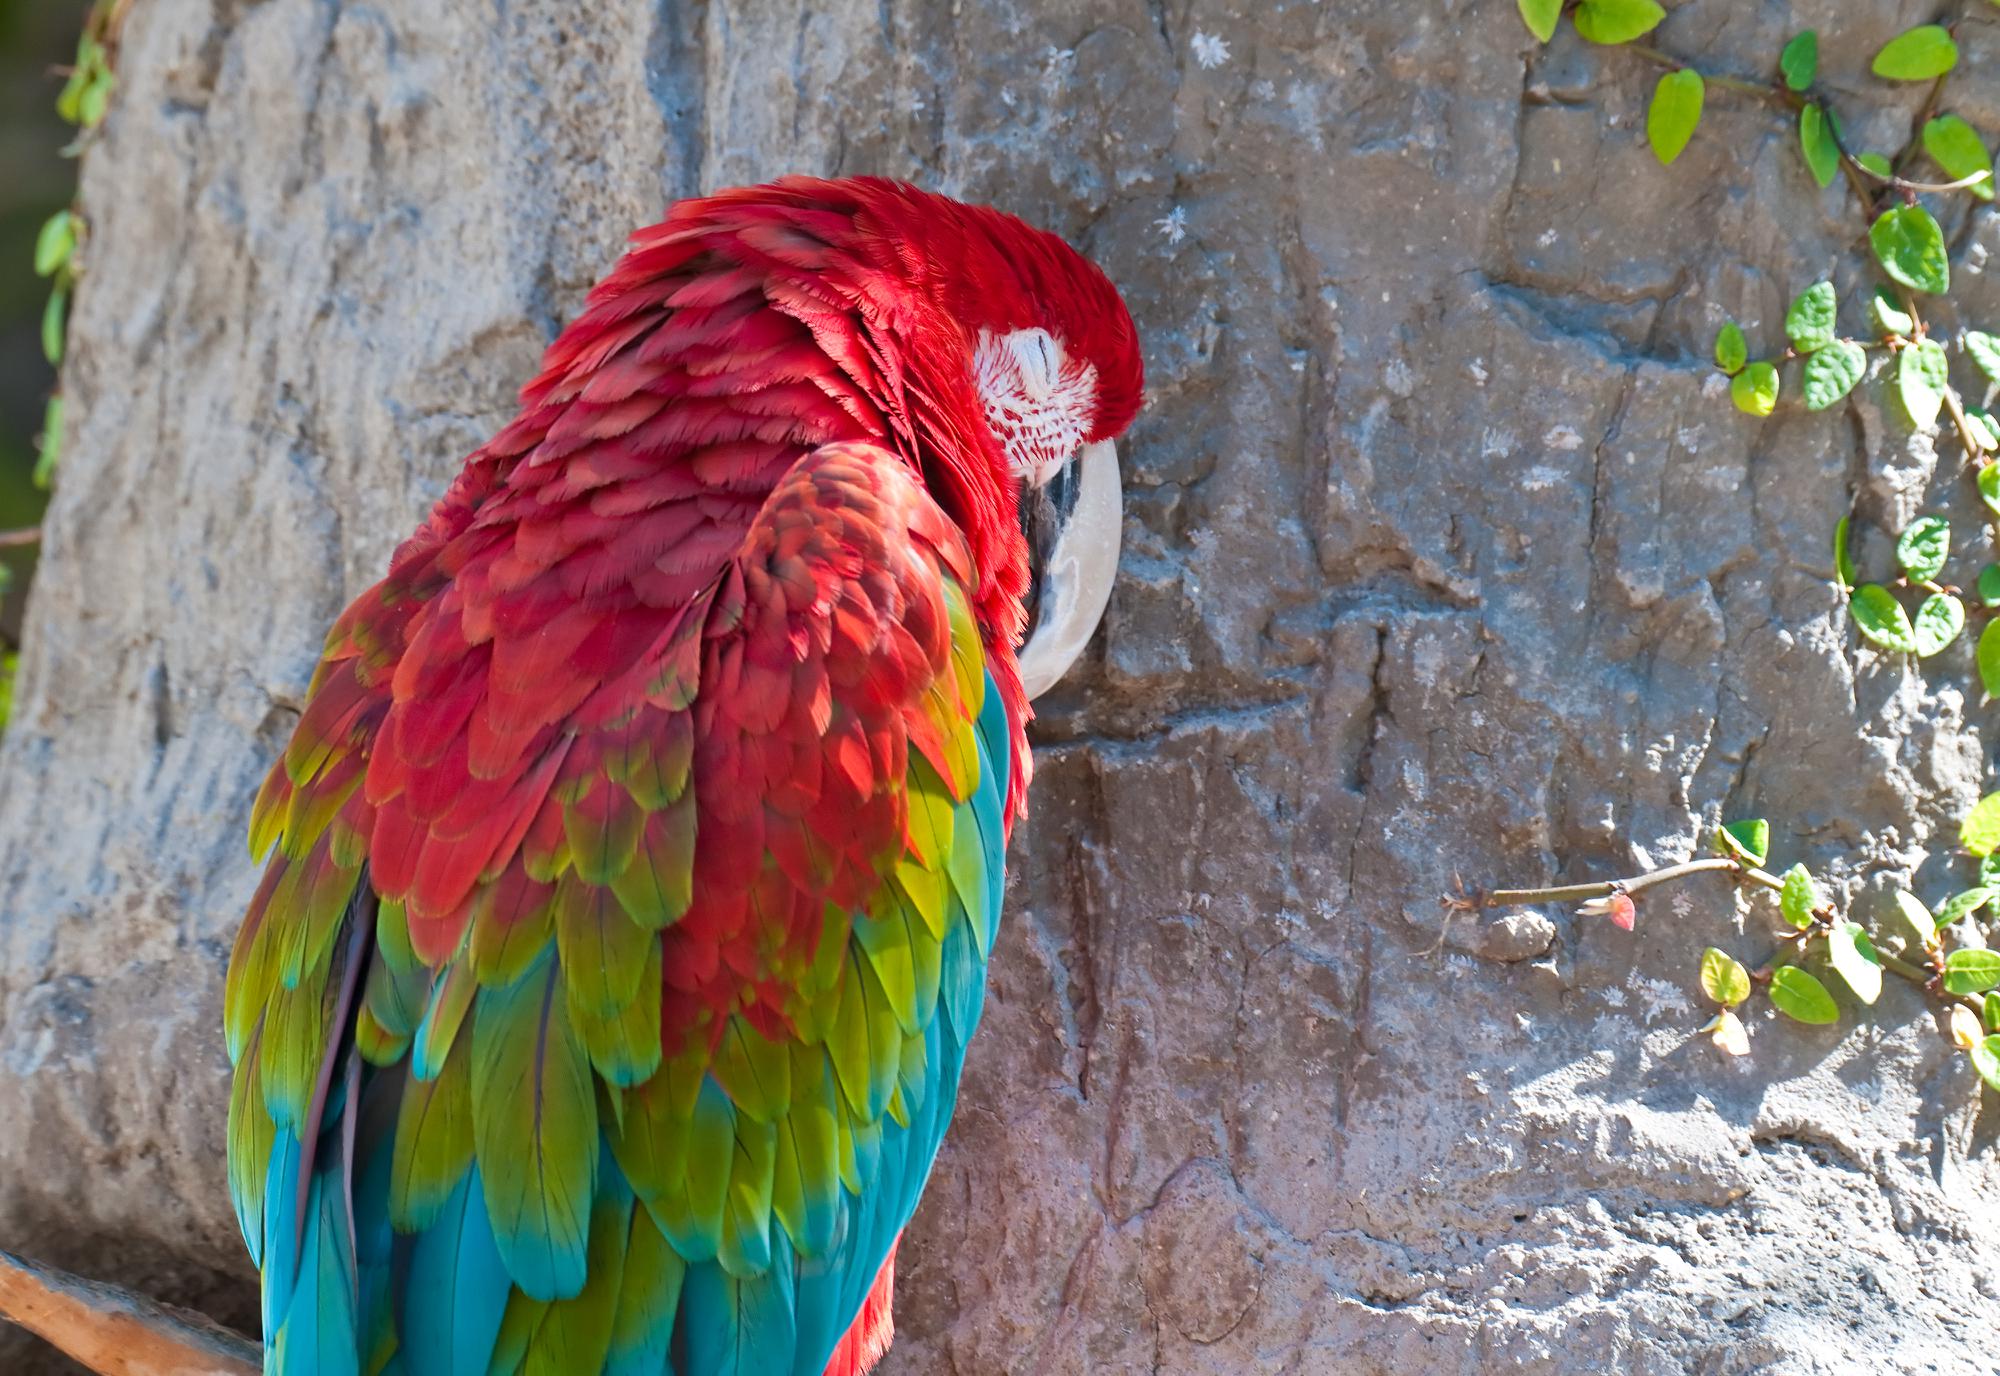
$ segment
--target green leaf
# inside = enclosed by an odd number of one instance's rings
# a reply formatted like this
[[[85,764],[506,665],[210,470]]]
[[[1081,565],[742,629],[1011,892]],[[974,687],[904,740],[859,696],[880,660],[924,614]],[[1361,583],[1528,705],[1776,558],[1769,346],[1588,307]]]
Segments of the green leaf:
[[[1922,131],[1923,144],[1933,161],[1954,181],[1983,172],[1986,178],[1965,188],[1979,199],[1994,200],[1991,155],[1977,132],[1960,117],[1945,115],[1928,121]]]
[[[1834,405],[1849,393],[1865,372],[1868,358],[1862,346],[1850,340],[1831,339],[1808,356],[1803,369],[1803,385],[1806,410],[1817,412]]]
[[[1982,605],[1989,608],[2000,606],[2000,564],[1988,564],[1979,574],[1977,582],[1977,592]],[[1982,631],[1982,642],[1985,635]],[[1992,622],[1989,626],[2000,622]]]
[[[1870,245],[1891,280],[1916,290],[1937,295],[1948,290],[1950,270],[1942,232],[1937,222],[1922,205],[1901,205],[1884,212],[1870,228]]]
[[[1742,370],[1747,360],[1747,345],[1741,328],[1733,320],[1728,322],[1718,331],[1714,346],[1714,355],[1717,365],[1724,373],[1732,375]]]
[[[1700,980],[1703,991],[1709,999],[1725,1007],[1730,1007],[1742,1003],[1751,993],[1749,974],[1742,965],[1726,953],[1715,947],[1709,947],[1703,953],[1700,964]]]
[[[1879,177],[1887,178],[1893,175],[1893,166],[1886,156],[1876,152],[1866,151],[1855,155],[1856,162]]]
[[[1765,360],[1748,365],[1731,378],[1731,398],[1739,410],[1757,417],[1769,416],[1774,409],[1779,392],[1779,377],[1774,366]]]
[[[1927,947],[1933,943],[1937,928],[1936,921],[1922,902],[1914,895],[1905,891],[1897,891],[1894,900],[1900,914],[1916,934],[1921,944]]]
[[[1909,579],[1915,583],[1934,579],[1947,562],[1950,546],[1950,528],[1947,519],[1937,516],[1925,516],[1913,521],[1901,534],[1896,545],[1896,559]]]
[[[1986,794],[1976,803],[1961,823],[1960,842],[1964,849],[1976,856],[1985,857],[2000,846],[2000,792]]]
[[[2000,427],[1989,413],[1975,407],[1964,407],[1963,413],[1977,450],[1982,453],[1990,453],[2000,448]]]
[[[1786,332],[1795,349],[1802,353],[1809,353],[1829,343],[1836,337],[1835,324],[1837,300],[1831,281],[1821,281],[1810,287],[1792,301],[1785,318]]]
[[[1794,927],[1802,930],[1812,925],[1815,910],[1823,905],[1824,901],[1811,874],[1803,864],[1796,864],[1784,874],[1779,902],[1782,915]]]
[[[1520,15],[1525,25],[1538,41],[1546,43],[1553,37],[1563,6],[1563,0],[1516,0]]]
[[[1808,104],[1801,108],[1799,119],[1799,136],[1803,157],[1817,185],[1823,189],[1831,185],[1838,171],[1839,150],[1828,128],[1827,118],[1819,104]]]
[[[1834,540],[1834,555],[1837,582],[1844,592],[1855,586],[1856,572],[1849,547],[1849,531],[1852,517],[1843,516],[1837,524]]]
[[[1610,45],[1627,43],[1651,31],[1665,18],[1665,10],[1654,0],[1581,0],[1573,15],[1573,22],[1579,35],[1589,42]]]
[[[1867,584],[1856,588],[1849,602],[1850,613],[1864,637],[1881,649],[1912,654],[1916,648],[1914,632],[1907,615],[1892,594],[1879,585]]]
[[[1965,616],[1963,605],[1957,597],[1946,592],[1929,596],[1920,606],[1912,623],[1917,657],[1924,658],[1934,655],[1950,645],[1964,628]]]
[[[1986,332],[1969,330],[1963,334],[1963,346],[1982,374],[1989,382],[2000,383],[2000,339]]]
[[[1923,25],[1907,31],[1889,42],[1879,51],[1871,65],[1874,74],[1887,79],[1913,81],[1929,80],[1951,71],[1956,64],[1958,55],[1957,45],[1946,29],[1938,25]]]
[[[32,473],[32,482],[39,489],[45,490],[50,487],[58,461],[63,433],[63,404],[61,396],[52,396],[46,405],[42,430],[38,442],[37,460]]]
[[[1980,468],[1976,477],[1976,484],[1985,505],[1997,515],[2000,515],[2000,464],[1987,464]]]
[[[77,242],[75,217],[66,209],[57,212],[44,223],[37,236],[33,268],[38,276],[51,276],[69,262]]]
[[[1982,886],[1992,888],[2000,888],[2000,855],[1990,854],[1978,859],[1978,883]]]
[[[2000,952],[1977,948],[1961,948],[1950,953],[1946,958],[1942,983],[1947,992],[1961,995],[1985,992],[2000,984]]]
[[[95,128],[101,123],[107,110],[109,98],[115,84],[115,77],[107,70],[102,70],[90,81],[83,91],[77,105],[78,121],[85,129]]]
[[[1983,1001],[1982,1019],[1986,1030],[1990,1032],[2000,1032],[2000,994],[1988,992]]]
[[[1871,309],[1880,334],[1886,336],[1912,334],[1915,327],[1913,318],[1904,311],[1886,288],[1877,288],[1871,302]]]
[[[1988,1087],[2000,1092],[2000,1036],[1990,1035],[1985,1037],[1970,1049],[1969,1058],[1976,1072]]]
[[[1825,987],[1818,979],[1797,965],[1780,966],[1773,973],[1770,988],[1770,1000],[1780,1011],[1802,1023],[1821,1025],[1837,1022],[1839,1014],[1838,1007]]]
[[[1835,923],[1828,935],[1830,961],[1835,971],[1864,1005],[1875,1004],[1881,990],[1882,970],[1879,956],[1865,930],[1851,920]]]
[[[1935,424],[1948,386],[1948,359],[1942,346],[1932,339],[1921,339],[1901,350],[1898,358],[1897,391],[1912,424],[1918,430],[1927,430]]]
[[[1648,112],[1646,129],[1648,140],[1658,160],[1664,165],[1671,164],[1686,147],[1698,125],[1704,103],[1704,83],[1698,72],[1684,69],[1663,75],[1657,84]]]
[[[58,286],[50,295],[44,309],[41,324],[41,342],[44,355],[51,365],[60,365],[64,350],[64,333],[69,292],[66,287]]]
[[[2000,699],[2000,617],[1988,622],[1978,638],[1976,650],[1976,662],[1983,690],[1989,698]],[[1990,565],[1980,578],[1980,591],[1983,602],[1989,594],[1987,572],[2000,573],[2000,567]],[[1989,606],[2000,602],[2000,579],[1996,579],[1996,586],[1992,589],[1996,602],[1988,602]]]
[[[1991,902],[1996,891],[1988,885],[1979,885],[1954,895],[1939,908],[1935,920],[1937,928],[1946,928],[1976,913]]]
[[[1816,31],[1808,29],[1799,33],[1787,42],[1780,54],[1779,67],[1788,88],[1795,92],[1803,92],[1810,86],[1816,74],[1818,58],[1818,45]]]
[[[1731,854],[1756,866],[1762,866],[1768,854],[1769,840],[1769,828],[1766,820],[1759,818],[1726,823],[1717,835],[1718,848],[1725,854]]]

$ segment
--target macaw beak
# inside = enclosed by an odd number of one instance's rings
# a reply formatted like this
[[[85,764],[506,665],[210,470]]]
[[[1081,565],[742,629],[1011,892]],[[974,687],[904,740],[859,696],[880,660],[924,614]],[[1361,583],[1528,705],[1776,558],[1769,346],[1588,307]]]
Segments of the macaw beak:
[[[1020,505],[1024,533],[1028,540],[1032,581],[1028,601],[1031,628],[1017,658],[1028,699],[1039,697],[1058,682],[1083,651],[1101,619],[1115,580],[1122,530],[1121,490],[1114,442],[1104,441],[1084,446],[1077,458],[1043,485],[1023,488]]]

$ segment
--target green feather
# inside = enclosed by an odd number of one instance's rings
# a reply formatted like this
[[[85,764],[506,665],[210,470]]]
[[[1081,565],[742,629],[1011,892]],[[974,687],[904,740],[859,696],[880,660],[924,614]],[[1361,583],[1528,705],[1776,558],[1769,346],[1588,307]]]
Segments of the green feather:
[[[280,1127],[299,1128],[305,1118],[330,1029],[330,1011],[326,994],[327,969],[324,962],[316,969],[307,971],[294,989],[280,984],[271,991],[259,1051],[262,1089],[272,1120]]]
[[[786,1046],[768,1040],[740,1015],[729,1018],[710,1069],[740,1114],[767,1124],[783,1113],[791,1099],[790,1060]]]
[[[827,1043],[837,1078],[852,1110],[871,1124],[882,1116],[893,1093],[901,1051],[902,1033],[872,964],[864,959],[850,959],[843,977],[838,1015]]]
[[[248,1049],[234,1068],[228,1118],[228,1169],[230,1190],[253,1264],[260,1265],[264,1235],[264,1203],[268,1166],[276,1131],[266,1107],[259,1068],[259,1043],[263,1026],[261,1021],[251,1035]]]
[[[738,1116],[717,1260],[725,1272],[742,1279],[760,1275],[771,1266],[770,1231],[777,1132],[774,1126]]]
[[[794,1094],[790,1109],[777,1125],[778,1137],[774,1166],[772,1210],[803,1257],[822,1256],[833,1246],[839,1218],[840,1165],[839,1092],[823,1049],[797,1045],[792,1049]]]
[[[415,1074],[420,1078],[434,1077],[445,1063],[470,1011],[478,985],[470,961],[460,958],[448,962],[432,986],[430,997],[413,1042],[412,1063]]]
[[[694,741],[692,716],[684,711],[667,714],[639,713],[626,726],[624,736],[604,754],[606,776],[625,785],[638,805],[648,812],[658,812],[681,798],[688,780]]]
[[[609,1084],[619,1087],[633,1086],[651,1077],[661,1064],[662,958],[661,941],[648,933],[644,969],[636,993],[623,1009],[609,1018],[599,1017],[593,1010],[572,1008],[572,1014],[579,1034],[599,1074]]]
[[[489,1376],[511,1376],[520,1370],[529,1345],[549,1307],[549,1302],[531,1299],[517,1288],[510,1291],[488,1370]]]
[[[429,1081],[411,1075],[406,1082],[400,1098],[392,1158],[388,1205],[391,1222],[399,1232],[422,1232],[432,1226],[471,1165],[473,1156],[471,1076],[471,1037],[459,1037],[438,1074]]]
[[[704,1077],[687,1123],[687,1144],[683,1167],[659,1194],[646,1200],[654,1218],[677,1252],[691,1264],[715,1259],[721,1240],[723,1218],[736,1134],[736,1114],[728,1098],[714,1080]]]
[[[687,1265],[668,1243],[645,1208],[633,1209],[621,1285],[611,1329],[608,1371],[658,1374],[666,1370],[666,1351]]]
[[[624,1092],[624,1113],[608,1134],[619,1167],[640,1197],[649,1201],[666,1192],[681,1177],[688,1151],[688,1111],[673,1092],[670,1076],[663,1071]]]
[[[659,930],[682,918],[692,899],[692,872],[697,826],[697,817],[693,792],[685,792],[677,802],[647,817],[634,861],[612,881],[612,890],[632,921],[650,930]]]
[[[984,844],[971,802],[960,806],[948,863],[948,872],[953,890],[971,918],[982,960],[988,957],[995,926],[988,911],[988,879]]]
[[[470,926],[469,956],[474,973],[482,987],[503,987],[514,983],[533,965],[550,943],[554,933],[554,906],[551,894],[516,875],[507,875],[487,886],[475,900]]]
[[[857,916],[853,927],[855,940],[870,962],[903,1031],[910,1036],[920,1035],[928,1015],[919,1012],[917,969],[908,909],[892,886],[884,886],[870,906],[870,912]],[[922,939],[929,940],[928,931],[919,931]]]
[[[574,872],[565,874],[557,884],[554,903],[557,946],[572,1008],[611,1019],[633,1000],[643,976],[648,945],[656,943],[651,931],[630,919],[609,889],[586,881]]]
[[[934,940],[942,943],[948,931],[949,881],[943,867],[927,869],[907,856],[897,863],[893,872],[892,883],[920,916]]]
[[[941,869],[951,850],[956,802],[935,769],[918,753],[912,752],[909,757],[906,791],[907,804],[906,837],[911,853],[927,869]]]
[[[633,1211],[632,1196],[613,1171],[605,1171],[601,1189],[591,1213],[587,1280],[578,1296],[550,1303],[527,1349],[521,1369],[525,1376],[568,1376],[600,1372],[611,1345],[616,1311],[621,1292]]]
[[[553,1299],[576,1295],[586,1278],[586,1239],[599,1155],[597,1103],[588,1057],[569,1021],[562,966],[547,959],[514,987],[482,994],[471,1029],[473,1134],[487,1206],[499,1251],[517,1285],[535,1299]]]
[[[645,814],[622,785],[600,778],[585,796],[564,805],[564,824],[576,873],[590,884],[606,884],[630,867],[637,850]]]

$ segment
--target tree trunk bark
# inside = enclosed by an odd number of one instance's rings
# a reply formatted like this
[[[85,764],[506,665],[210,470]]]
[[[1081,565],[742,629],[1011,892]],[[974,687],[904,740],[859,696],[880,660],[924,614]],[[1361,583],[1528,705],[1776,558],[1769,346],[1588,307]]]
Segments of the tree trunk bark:
[[[254,1326],[252,1285],[224,1188],[223,966],[254,877],[242,840],[257,782],[291,727],[324,630],[509,409],[542,349],[633,230],[679,196],[790,172],[890,174],[1008,208],[1071,237],[1126,289],[1146,343],[1151,401],[1126,447],[1127,557],[1100,645],[1042,711],[1032,819],[1015,841],[1008,917],[959,1113],[904,1256],[894,1373],[1668,1371],[1833,1370],[1856,1351],[1893,1370],[1991,1369],[2000,1180],[1976,1082],[1908,987],[1832,1029],[1754,1019],[1751,1058],[1729,1063],[1700,1039],[1699,950],[1767,951],[1772,913],[1709,874],[1644,896],[1633,934],[1561,909],[1444,918],[1449,887],[1600,879],[1691,856],[1722,817],[1770,816],[1778,866],[1803,859],[1861,916],[1910,875],[1927,898],[1964,886],[1952,830],[1986,773],[1968,644],[1919,665],[1859,648],[1831,583],[1830,532],[1854,502],[1864,570],[1889,568],[1888,535],[1922,509],[1978,524],[1965,482],[1867,381],[1841,409],[1755,421],[1732,411],[1705,354],[1724,315],[1774,351],[1787,298],[1827,271],[1865,288],[1852,197],[1812,187],[1786,115],[1716,88],[1690,151],[1663,170],[1640,137],[1657,66],[1563,33],[1544,51],[1500,0],[1082,0],[937,5],[901,0],[138,0],[127,23],[115,109],[82,164],[90,235],[64,379],[70,424],[0,779],[0,1245]],[[1890,0],[1802,0],[1794,6],[1683,5],[1653,41],[1758,80],[1792,30],[1815,22],[1855,148],[1900,147],[1925,90],[1868,79],[1868,57],[1913,15]],[[1995,12],[1979,6],[1952,92],[1990,130],[2000,109]],[[2000,234],[1948,212],[1970,323],[2000,319],[1985,260]]]

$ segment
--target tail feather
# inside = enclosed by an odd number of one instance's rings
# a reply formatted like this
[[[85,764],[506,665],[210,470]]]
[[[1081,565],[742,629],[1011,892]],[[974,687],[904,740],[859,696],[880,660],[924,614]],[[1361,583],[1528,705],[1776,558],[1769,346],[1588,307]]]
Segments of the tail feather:
[[[900,1244],[900,1236],[890,1249],[853,1323],[836,1346],[825,1370],[825,1376],[865,1376],[886,1353],[893,1339],[893,1320],[892,1311],[896,1249]]]

